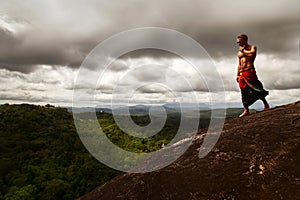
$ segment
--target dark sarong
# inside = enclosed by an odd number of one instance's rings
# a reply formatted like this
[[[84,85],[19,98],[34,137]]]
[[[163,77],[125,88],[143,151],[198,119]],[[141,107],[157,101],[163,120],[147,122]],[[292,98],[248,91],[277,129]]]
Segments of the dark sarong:
[[[265,90],[264,89],[262,84],[258,79],[256,73],[257,72],[253,69],[251,70],[245,71],[240,74],[239,81],[239,86],[241,90],[242,100],[244,107],[247,108],[253,104],[253,103],[259,99],[261,99],[265,98],[268,94],[269,92]]]

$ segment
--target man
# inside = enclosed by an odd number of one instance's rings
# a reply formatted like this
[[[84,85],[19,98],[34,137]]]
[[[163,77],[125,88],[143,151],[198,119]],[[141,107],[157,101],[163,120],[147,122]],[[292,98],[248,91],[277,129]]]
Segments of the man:
[[[238,117],[242,117],[250,114],[249,110],[249,106],[259,99],[263,101],[264,105],[264,110],[269,110],[269,105],[265,98],[268,94],[268,91],[264,90],[262,83],[258,80],[254,66],[254,59],[255,61],[257,51],[256,46],[248,44],[248,35],[242,34],[237,37],[237,44],[239,45],[238,60],[238,66],[237,75],[236,79],[239,84],[241,91],[242,101],[244,108],[244,112]]]

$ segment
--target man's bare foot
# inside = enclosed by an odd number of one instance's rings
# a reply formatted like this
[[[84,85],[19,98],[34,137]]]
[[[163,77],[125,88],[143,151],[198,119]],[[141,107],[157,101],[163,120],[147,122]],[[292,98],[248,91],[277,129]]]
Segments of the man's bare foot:
[[[264,110],[265,111],[270,109],[269,105],[267,105],[269,104],[265,105]]]
[[[239,116],[239,117],[243,117],[250,114],[249,110],[244,110],[244,112],[240,115]]]

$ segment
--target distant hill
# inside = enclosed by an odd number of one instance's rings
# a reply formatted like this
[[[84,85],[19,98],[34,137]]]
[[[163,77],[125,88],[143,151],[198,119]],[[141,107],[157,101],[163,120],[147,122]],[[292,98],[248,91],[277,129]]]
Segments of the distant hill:
[[[254,113],[243,118],[234,117],[226,120],[221,136],[214,148],[205,158],[199,160],[198,151],[206,131],[200,131],[190,148],[174,163],[165,168],[153,172],[142,174],[123,174],[100,186],[77,200],[83,200],[110,199],[108,200],[123,199],[142,200],[146,199],[151,200],[166,200],[164,199],[177,200],[223,199],[230,200],[237,199],[254,200],[261,199],[265,200],[284,199],[292,200],[300,198],[300,161],[299,157],[300,147],[300,102],[274,108],[267,111]],[[152,159],[164,159],[159,156]]]
[[[125,106],[117,105],[119,106],[114,106],[114,108],[108,107],[98,107],[94,108],[90,107],[77,107],[79,108],[66,107],[66,108],[69,112],[80,113],[87,113],[91,112],[104,113],[112,113],[112,108],[117,113],[124,113],[125,110],[129,110],[130,115],[145,115],[149,114],[150,107],[151,108],[153,112],[154,111],[162,107],[158,106],[141,105],[129,106]],[[168,114],[179,113],[185,111],[193,113],[194,112],[200,112],[203,117],[207,117],[211,118],[210,117],[205,115],[211,114],[211,106],[204,104],[185,104],[179,105],[179,103],[170,103],[162,105],[162,106]],[[227,117],[233,117],[237,116],[242,113],[243,109],[244,108],[238,107],[227,107],[226,110]],[[253,113],[256,110],[252,109]]]
[[[159,105],[133,105],[129,106],[123,105],[114,105],[113,107],[109,105],[103,106],[97,106],[96,109],[92,107],[81,107],[77,108],[67,107],[68,111],[72,111],[76,113],[89,112],[94,112],[95,110],[99,112],[101,111],[104,112],[111,113],[113,108],[116,111],[122,112],[124,110],[129,110],[131,115],[132,114],[147,114],[150,108],[154,110],[162,106],[168,113],[173,112],[177,112],[181,110],[179,109],[199,110],[207,110],[211,109],[211,105],[207,104],[189,103],[165,103],[167,104]]]

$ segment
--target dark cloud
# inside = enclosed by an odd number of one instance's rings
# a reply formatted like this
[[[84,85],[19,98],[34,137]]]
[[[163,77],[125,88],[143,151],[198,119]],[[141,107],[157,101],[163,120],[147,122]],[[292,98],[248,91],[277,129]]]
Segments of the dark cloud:
[[[56,38],[36,38],[33,35],[29,36],[22,36],[22,38],[18,38],[12,35],[8,35],[8,32],[0,31],[0,43],[2,44],[0,48],[0,67],[8,69],[14,71],[19,71],[24,73],[28,73],[36,69],[36,65],[57,65],[73,67],[79,67],[81,64],[86,54],[82,49],[80,49],[76,43],[72,44],[64,43],[61,41],[56,41]]]
[[[291,53],[293,53],[297,50],[299,39],[299,20],[294,19],[292,20],[283,20],[275,22],[271,21],[264,24],[258,24],[254,26],[252,31],[249,27],[244,29],[249,33],[249,42],[253,43],[259,47],[259,52],[267,54],[274,55],[287,58],[295,58],[295,54],[292,54],[292,57],[291,57]]]
[[[242,24],[237,27],[230,24],[218,25],[218,27],[213,28],[209,30],[199,31],[196,35],[192,36],[194,38],[204,47],[213,58],[218,59],[223,59],[227,57],[233,56],[236,54],[238,47],[236,44],[236,38],[238,34],[244,33],[248,35],[249,39],[249,43],[258,46],[259,53],[269,54],[287,58],[295,58],[295,54],[290,55],[291,51],[293,54],[297,49],[299,33],[299,26],[297,20],[292,20],[290,21],[268,22],[264,23],[259,21],[255,23],[251,24]]]
[[[166,71],[167,67],[153,64],[147,64],[149,65],[140,66],[142,67],[132,70],[128,76],[132,76],[131,80],[132,79],[134,79],[141,83],[150,82],[164,82],[166,78]]]
[[[147,57],[160,59],[161,58],[171,58],[178,57],[178,55],[176,55],[170,52],[168,52],[164,50],[156,49],[147,48],[145,49],[141,49],[132,51],[127,53],[120,57],[120,59],[125,60],[131,58],[142,58]]]
[[[28,74],[29,73],[37,69],[39,67],[35,65],[29,65],[31,64],[27,65],[22,64],[8,63],[1,63],[0,65],[0,69],[6,69],[12,71],[16,71]]]
[[[117,72],[127,70],[129,68],[128,63],[127,63],[123,61],[123,62],[120,60],[116,60],[116,61],[112,63],[112,64],[108,66],[108,70],[110,70],[114,72]]]
[[[146,26],[158,26],[173,29],[188,35],[200,43],[212,57],[216,59],[234,55],[236,51],[235,38],[239,33],[244,32],[248,34],[251,42],[258,45],[260,52],[287,56],[291,52],[298,48],[297,44],[299,36],[299,4],[298,0],[292,0],[288,2],[281,0],[272,2],[254,1],[247,5],[247,9],[243,9],[244,2],[225,0],[221,2],[201,1],[194,1],[188,3],[178,0],[170,1],[154,1],[148,2],[138,1],[133,4],[127,1],[92,1],[88,3],[81,1],[69,1],[57,2],[45,1],[38,3],[31,1],[24,3],[17,1],[3,2],[3,8],[2,25],[0,22],[0,64],[2,68],[29,73],[37,68],[33,67],[41,64],[67,66],[74,68],[78,68],[88,53],[100,42],[114,34],[128,29]],[[167,57],[173,55],[162,52],[146,50],[142,53],[136,52],[123,56],[138,57],[144,56],[155,57]]]

